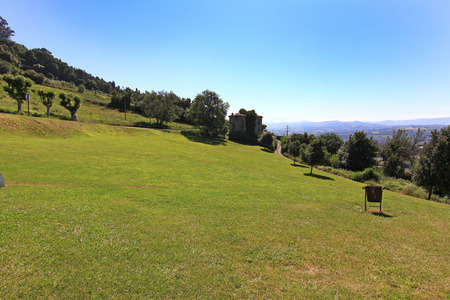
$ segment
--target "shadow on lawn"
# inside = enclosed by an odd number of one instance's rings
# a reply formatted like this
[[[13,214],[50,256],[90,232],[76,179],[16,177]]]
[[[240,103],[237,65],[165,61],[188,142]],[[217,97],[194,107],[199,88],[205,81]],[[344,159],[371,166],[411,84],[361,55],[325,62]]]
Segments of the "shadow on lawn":
[[[393,216],[386,214],[382,212],[370,212],[370,211],[368,212],[376,216],[381,217],[388,218],[392,218]]]
[[[306,176],[313,177],[315,178],[325,180],[330,180],[334,181],[334,179],[329,177],[315,174],[307,173],[303,175]]]
[[[274,152],[266,148],[263,148],[259,150],[261,150],[261,151],[269,153],[273,153]]]
[[[181,134],[185,137],[191,141],[205,144],[218,146],[219,145],[226,145],[227,141],[219,138],[215,138],[201,135],[200,133],[196,132],[185,131],[181,131]]]
[[[310,167],[304,165],[298,164],[293,164],[292,162],[291,166],[295,167],[308,168]]]

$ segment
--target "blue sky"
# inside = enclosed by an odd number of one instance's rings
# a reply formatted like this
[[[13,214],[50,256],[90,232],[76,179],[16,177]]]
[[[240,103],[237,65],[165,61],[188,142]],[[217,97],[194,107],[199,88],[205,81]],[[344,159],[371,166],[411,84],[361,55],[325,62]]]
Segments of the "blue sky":
[[[30,48],[46,48],[62,61],[119,85],[143,91],[159,90],[174,91],[178,96],[194,98],[205,89],[216,91],[230,106],[229,113],[236,112],[241,108],[252,109],[264,117],[264,122],[341,120],[378,121],[438,117],[450,117],[450,1],[429,0],[389,1],[380,0],[326,1],[247,1],[221,0],[199,1],[165,1],[27,0],[1,0],[0,14],[15,32],[13,40]]]

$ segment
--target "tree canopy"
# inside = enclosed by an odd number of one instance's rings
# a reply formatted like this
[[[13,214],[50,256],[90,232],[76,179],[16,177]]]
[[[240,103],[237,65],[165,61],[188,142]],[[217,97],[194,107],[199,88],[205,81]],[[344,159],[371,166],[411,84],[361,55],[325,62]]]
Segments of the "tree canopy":
[[[450,126],[442,128],[440,131],[435,130],[431,132],[431,139],[424,147],[420,153],[420,158],[415,166],[414,179],[417,184],[426,188],[429,194],[427,199],[430,199],[432,194],[436,194],[443,197],[445,195],[450,196]]]
[[[302,152],[301,150],[302,160],[305,162],[310,166],[310,174],[312,174],[313,168],[314,166],[319,165],[323,162],[325,158],[326,150],[325,145],[323,140],[319,138],[314,138],[309,145],[305,144],[302,144]]]
[[[74,97],[72,94],[59,93],[59,98],[61,99],[60,104],[62,106],[66,108],[71,114],[71,119],[76,121],[77,117],[76,113],[80,107],[81,105],[82,99],[77,96]]]
[[[53,99],[54,99],[56,95],[55,94],[53,91],[48,91],[38,90],[37,93],[39,96],[43,105],[47,107],[47,115],[49,118],[50,114],[50,107],[51,107],[53,103]]]
[[[8,22],[0,16],[0,39],[9,39],[13,36],[15,32],[8,26]]]
[[[30,87],[33,85],[33,81],[31,79],[20,76],[14,76],[9,74],[6,74],[1,78],[8,84],[2,88],[7,92],[9,96],[17,101],[18,105],[18,112],[20,113],[22,110],[22,104],[25,100],[25,99]]]
[[[151,91],[153,92],[145,94],[143,100],[140,104],[141,112],[142,110],[143,115],[149,118],[155,118],[158,125],[163,125],[164,122],[171,122],[178,118],[182,114],[183,110],[178,106],[176,104],[180,101],[179,97],[172,92],[161,91],[159,92]]]
[[[372,167],[376,163],[375,159],[377,154],[378,149],[378,145],[376,141],[374,141],[372,137],[369,139],[364,131],[355,131],[355,133],[350,135],[348,140],[344,143],[340,151],[341,160],[344,167],[350,170],[355,171],[361,171],[368,167]]]
[[[197,95],[191,105],[189,116],[190,120],[198,127],[200,128],[205,135],[214,137],[225,136],[228,130],[226,121],[227,111],[229,107],[228,103],[223,101],[218,94],[213,91],[206,90]]]

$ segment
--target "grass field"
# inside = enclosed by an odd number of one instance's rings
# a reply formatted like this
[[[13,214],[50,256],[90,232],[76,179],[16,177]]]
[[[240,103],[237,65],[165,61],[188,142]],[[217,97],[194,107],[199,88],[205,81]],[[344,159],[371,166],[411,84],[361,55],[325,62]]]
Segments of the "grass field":
[[[292,166],[290,161],[257,147],[160,131],[124,128],[4,114],[0,114],[0,170],[8,186],[0,189],[0,299],[30,298],[117,298],[121,299],[152,298],[204,299],[227,298],[344,299],[444,299],[450,297],[450,206],[385,191],[383,197],[383,214],[364,213],[364,185],[316,170],[311,177],[307,166]]]

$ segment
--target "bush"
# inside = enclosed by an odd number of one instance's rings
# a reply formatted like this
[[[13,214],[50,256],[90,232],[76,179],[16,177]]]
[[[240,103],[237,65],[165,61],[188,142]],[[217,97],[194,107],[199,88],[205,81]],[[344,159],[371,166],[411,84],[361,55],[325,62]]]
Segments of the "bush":
[[[362,182],[373,180],[377,182],[379,182],[381,178],[380,174],[375,170],[372,168],[367,168],[362,171],[354,173],[351,179],[355,181]]]
[[[42,84],[44,81],[45,80],[45,76],[41,73],[37,73],[36,71],[32,70],[28,70],[23,73],[24,76],[29,78],[35,82],[37,84]]]
[[[5,61],[0,61],[0,74],[1,74],[11,73],[11,71],[13,68],[13,66],[9,63]]]

